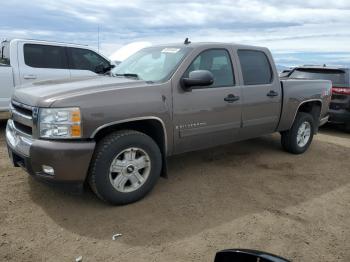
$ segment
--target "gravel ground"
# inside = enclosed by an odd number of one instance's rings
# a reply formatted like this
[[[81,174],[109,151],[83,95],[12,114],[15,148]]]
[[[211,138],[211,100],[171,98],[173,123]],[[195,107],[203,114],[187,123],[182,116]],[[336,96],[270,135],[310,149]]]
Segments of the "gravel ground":
[[[90,191],[78,196],[71,195],[37,182],[20,169],[11,166],[7,156],[4,138],[4,122],[0,126],[0,261],[73,261],[80,255],[84,261],[212,261],[216,251],[227,248],[250,248],[268,251],[296,261],[350,261],[350,135],[331,127],[324,128],[316,138],[310,150],[303,155],[295,156],[282,151],[277,134],[213,149],[172,157],[169,162],[169,179],[161,179],[151,194],[142,201],[128,206],[114,207],[102,203]],[[121,237],[114,241],[111,236],[116,233],[123,233]]]

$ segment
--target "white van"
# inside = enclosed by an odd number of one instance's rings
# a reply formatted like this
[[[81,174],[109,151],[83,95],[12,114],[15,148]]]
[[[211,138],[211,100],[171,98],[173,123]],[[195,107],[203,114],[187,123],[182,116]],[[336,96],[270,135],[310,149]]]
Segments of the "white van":
[[[0,119],[5,118],[9,109],[10,100],[15,88],[19,88],[23,85],[37,81],[50,79],[67,78],[100,74],[105,74],[114,67],[108,59],[89,47],[82,45],[34,40],[18,39],[14,39],[10,41],[3,41],[0,46]]]

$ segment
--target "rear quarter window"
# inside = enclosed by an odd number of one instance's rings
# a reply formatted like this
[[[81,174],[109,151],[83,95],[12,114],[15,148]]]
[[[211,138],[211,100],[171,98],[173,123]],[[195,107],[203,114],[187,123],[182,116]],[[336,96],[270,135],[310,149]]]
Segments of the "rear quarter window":
[[[295,70],[294,70],[289,77],[290,78],[299,79],[303,79],[324,80],[328,80],[332,81],[333,84],[338,85],[349,85],[346,80],[346,72],[342,70],[332,69],[316,69],[300,68]]]
[[[238,54],[243,75],[244,85],[259,85],[270,84],[273,79],[272,68],[268,58],[264,52],[256,50],[238,50]]]
[[[36,68],[64,69],[68,68],[67,58],[66,55],[65,48],[60,46],[41,45],[37,44],[24,44],[24,55],[25,65]]]

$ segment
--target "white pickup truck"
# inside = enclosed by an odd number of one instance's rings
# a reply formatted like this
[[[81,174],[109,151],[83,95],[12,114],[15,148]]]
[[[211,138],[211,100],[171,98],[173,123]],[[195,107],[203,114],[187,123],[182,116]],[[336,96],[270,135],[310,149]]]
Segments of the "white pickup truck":
[[[0,46],[0,119],[8,117],[9,106],[11,97],[15,89],[33,82],[50,79],[67,78],[100,74],[104,74],[109,71],[114,67],[108,59],[89,47],[88,46],[55,42],[42,41],[36,40],[14,39],[10,41],[3,41]]]

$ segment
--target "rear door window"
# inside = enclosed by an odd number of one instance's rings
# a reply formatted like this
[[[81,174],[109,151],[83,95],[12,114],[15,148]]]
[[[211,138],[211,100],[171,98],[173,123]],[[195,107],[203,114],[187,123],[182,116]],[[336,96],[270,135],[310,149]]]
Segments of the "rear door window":
[[[303,68],[299,68],[295,70],[294,70],[289,77],[289,78],[300,79],[311,79],[328,80],[332,81],[333,84],[338,85],[346,85],[346,75],[345,71],[336,69],[321,69]]]
[[[109,68],[110,64],[108,61],[101,56],[91,50],[79,48],[67,48],[69,49],[69,53],[70,69],[83,70],[88,70],[97,73],[104,73],[103,70]]]
[[[37,44],[24,44],[24,55],[25,65],[36,68],[64,69],[68,68],[67,58],[66,55],[65,48],[60,46],[41,45]]]
[[[243,75],[244,85],[263,85],[270,84],[273,78],[272,69],[271,65],[265,53],[261,51],[253,50],[238,50],[238,54]]]

